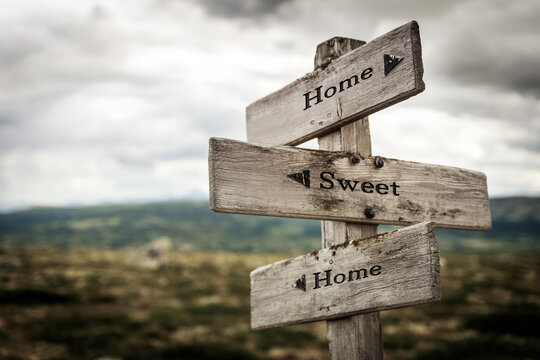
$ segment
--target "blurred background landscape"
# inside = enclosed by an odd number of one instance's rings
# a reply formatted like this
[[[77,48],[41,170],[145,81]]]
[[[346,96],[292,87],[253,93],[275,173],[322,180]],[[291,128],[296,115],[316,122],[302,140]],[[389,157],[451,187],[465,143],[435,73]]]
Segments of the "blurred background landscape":
[[[202,201],[168,202],[145,204],[116,205],[70,208],[40,208],[0,215],[0,245],[7,247],[33,247],[44,248],[51,247],[63,249],[92,248],[118,249],[133,248],[147,243],[159,237],[168,237],[173,249],[192,251],[275,252],[309,252],[321,246],[320,221],[312,220],[225,214],[215,213],[209,210],[208,202]],[[437,229],[437,234],[442,251],[460,251],[482,253],[506,253],[525,254],[540,253],[540,198],[496,198],[490,201],[492,215],[493,231],[483,232]],[[379,225],[379,232],[389,231],[392,227]]]
[[[0,357],[10,359],[330,359],[324,322],[252,332],[249,327],[249,272],[260,266],[320,248],[320,221],[212,213],[204,201],[66,208],[40,208],[0,215]],[[486,233],[437,229],[441,250],[443,302],[382,312],[385,359],[537,359],[540,355],[540,237],[540,198],[522,198],[492,199],[493,231]],[[379,231],[389,230],[387,226],[380,226]]]
[[[414,19],[420,24],[426,91],[370,116],[373,154],[398,159],[466,168],[486,173],[494,228],[486,233],[437,229],[441,252],[442,302],[382,312],[385,359],[540,359],[540,351],[540,51],[540,1],[458,0],[441,2],[416,0],[398,4],[394,1],[308,0],[133,0],[128,3],[117,0],[4,1],[0,17],[0,359],[288,359],[330,359],[324,322],[253,332],[249,328],[249,272],[259,266],[317,249],[321,246],[319,221],[218,214],[208,210],[208,138],[219,137],[245,140],[245,106],[312,71],[316,45],[337,35],[368,41]],[[316,140],[301,145],[316,149]]]

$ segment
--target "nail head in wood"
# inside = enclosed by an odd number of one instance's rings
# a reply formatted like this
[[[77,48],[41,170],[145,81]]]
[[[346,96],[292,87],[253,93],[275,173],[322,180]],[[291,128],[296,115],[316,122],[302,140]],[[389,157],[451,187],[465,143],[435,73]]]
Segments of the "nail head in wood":
[[[373,209],[368,207],[369,208],[366,208],[364,212],[367,218],[372,219],[375,217],[375,213],[374,213]]]
[[[374,164],[376,168],[382,168],[384,165],[384,159],[378,156],[374,158]]]

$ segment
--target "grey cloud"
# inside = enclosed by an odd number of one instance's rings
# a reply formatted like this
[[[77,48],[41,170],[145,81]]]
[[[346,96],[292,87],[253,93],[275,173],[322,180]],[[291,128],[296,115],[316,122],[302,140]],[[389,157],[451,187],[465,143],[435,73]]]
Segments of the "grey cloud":
[[[7,127],[16,125],[17,123],[17,121],[9,116],[4,116],[0,111],[0,129],[4,128],[2,127]],[[1,143],[0,145],[1,147]]]
[[[192,147],[174,149],[167,151],[155,152],[146,154],[143,156],[135,156],[127,154],[122,151],[110,154],[110,156],[121,164],[128,167],[146,168],[150,168],[159,161],[185,159],[195,159],[206,160],[207,158],[208,150],[205,142]]]
[[[540,155],[540,127],[536,128],[531,127],[517,139],[511,140],[508,142],[508,146],[524,150],[528,152]],[[523,159],[524,161],[528,161],[527,159]]]
[[[535,16],[540,12],[538,2],[490,2],[486,0],[452,1],[415,0],[400,4],[386,0],[370,4],[352,1],[260,0],[163,0],[159,2],[135,2],[128,8],[108,1],[98,8],[91,2],[76,6],[73,17],[58,17],[46,7],[21,15],[22,21],[5,21],[0,26],[0,162],[5,160],[6,172],[19,180],[46,177],[50,183],[66,181],[62,174],[48,173],[33,163],[58,163],[57,154],[66,155],[65,175],[71,173],[69,167],[88,162],[95,164],[95,178],[119,179],[130,189],[132,178],[137,178],[141,188],[161,188],[152,194],[176,193],[177,188],[163,188],[149,175],[154,165],[174,168],[177,159],[187,159],[186,163],[206,164],[207,136],[221,136],[242,139],[245,135],[245,105],[310,71],[316,44],[337,34],[369,40],[415,18],[420,23],[424,53],[426,92],[397,106],[436,109],[434,113],[451,114],[463,121],[482,121],[488,135],[492,124],[502,136],[485,142],[503,154],[480,159],[495,164],[510,164],[515,156],[524,153],[536,158],[539,152],[540,120],[537,102],[540,85],[540,33]],[[0,176],[0,183],[8,194],[19,190]],[[66,201],[78,201],[79,193],[66,191]],[[102,196],[112,199],[123,188],[117,187]],[[174,177],[159,181],[175,183]],[[37,185],[24,183],[20,189]],[[505,158],[507,148],[514,151]],[[406,135],[395,141],[407,141]],[[254,26],[245,32],[246,24]]]
[[[192,127],[201,131],[210,136],[221,136],[229,131],[232,127],[237,128],[242,131],[245,124],[245,115],[243,111],[231,111],[208,107],[203,107],[204,105],[199,104],[199,108],[188,106],[184,106],[183,110],[191,114],[190,118]]]
[[[438,1],[428,0],[416,0],[404,2],[397,2],[394,0],[380,0],[376,1],[370,2],[368,7],[363,1],[355,2],[355,6],[359,13],[367,12],[371,15],[381,18],[406,18],[415,19],[421,14],[424,16],[437,16],[446,14],[459,5],[467,0]]]
[[[387,30],[413,19],[419,21],[424,51],[424,61],[439,77],[443,77],[454,83],[460,83],[464,86],[481,84],[501,89],[510,90],[540,98],[540,23],[538,19],[540,4],[537,0],[525,0],[516,2],[502,1],[469,0],[449,1],[415,0],[400,4],[389,0],[383,0],[366,4],[362,2],[352,2],[340,9],[341,4],[322,4],[318,2],[298,0],[295,4],[297,11],[283,12],[280,16],[290,24],[294,23],[296,18],[300,17],[302,27],[312,29],[327,29],[333,27],[334,34],[348,32],[368,41],[381,34],[369,31],[380,27],[382,22],[389,24]],[[333,7],[337,8],[325,20],[325,26],[321,26],[321,17]]]
[[[478,59],[477,63],[469,64],[464,64],[454,63],[448,74],[466,84],[475,84],[482,83],[501,88],[510,89],[523,94],[529,94],[540,99],[540,67],[537,60],[525,61],[525,59],[517,60],[507,66],[495,66],[487,64]]]
[[[38,45],[26,39],[14,39],[7,36],[0,43],[0,64],[5,70],[5,68],[19,64],[39,50]]]
[[[260,18],[275,13],[279,7],[286,3],[290,2],[295,0],[274,0],[270,1],[266,0],[199,0],[198,3],[211,15],[219,17],[235,19],[238,18]]]
[[[484,85],[515,92],[540,98],[540,27],[537,15],[540,11],[539,1],[499,2],[487,7],[485,2],[477,2],[465,3],[454,13],[450,15],[440,24],[435,22],[429,23],[430,28],[436,29],[435,36],[428,35],[432,49],[432,63],[437,71],[444,73],[447,78],[456,83],[461,83],[465,86],[476,85]]]
[[[507,103],[501,102],[501,98],[513,96],[507,92],[500,94],[500,92],[490,88],[471,86],[466,93],[463,86],[452,86],[447,89],[438,87],[434,89],[429,89],[429,82],[425,82],[428,83],[426,92],[418,96],[412,101],[403,103],[402,106],[418,106],[436,109],[440,111],[456,115],[471,114],[488,118],[498,121],[509,122],[523,126],[536,120],[540,120],[536,104],[536,100],[525,97],[521,97],[514,103]]]
[[[365,8],[365,12],[383,19],[399,19],[403,22],[415,18],[420,22],[425,62],[441,75],[454,83],[460,83],[465,86],[474,85],[484,85],[513,91],[540,98],[540,23],[537,18],[540,11],[540,2],[533,0],[527,0],[515,2],[503,1],[449,1],[441,2],[426,0],[417,0],[398,6],[392,1],[378,1]]]
[[[537,32],[538,37],[534,45],[520,40],[518,35],[513,43],[507,44],[503,43],[495,47],[489,39],[475,42],[473,47],[464,39],[456,40],[452,49],[445,57],[447,76],[465,84],[484,84],[504,89],[510,89],[522,93],[540,97],[540,50],[540,27]]]

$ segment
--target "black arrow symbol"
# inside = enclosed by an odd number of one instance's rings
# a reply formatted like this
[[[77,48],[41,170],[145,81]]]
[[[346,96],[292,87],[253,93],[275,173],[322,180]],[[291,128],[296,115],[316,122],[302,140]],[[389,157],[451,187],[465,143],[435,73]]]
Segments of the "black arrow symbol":
[[[308,170],[304,170],[298,173],[288,174],[287,177],[292,179],[300,183],[309,188],[310,186],[310,171]]]
[[[401,57],[393,55],[384,54],[384,70],[385,76],[389,74],[403,59],[403,57]]]
[[[301,275],[303,276],[297,280],[293,286],[305,292],[306,290],[306,279],[305,275]]]

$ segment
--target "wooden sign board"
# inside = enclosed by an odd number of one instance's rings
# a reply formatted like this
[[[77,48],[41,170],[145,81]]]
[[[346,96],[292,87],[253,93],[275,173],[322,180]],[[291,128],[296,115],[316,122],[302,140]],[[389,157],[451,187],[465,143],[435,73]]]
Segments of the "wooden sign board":
[[[425,221],[434,221],[437,227],[487,231],[491,229],[491,219],[486,179],[483,173],[451,167],[425,164],[378,157],[362,158],[351,153],[301,149],[293,147],[263,147],[227,139],[211,138],[209,153],[210,189],[210,208],[217,212],[331,220],[379,224],[408,225]]]
[[[297,145],[310,139],[330,132],[340,127],[424,91],[420,36],[418,25],[414,20],[334,60],[325,68],[319,69],[297,80],[278,91],[263,98],[248,106],[246,110],[247,122],[247,142],[268,146],[283,145]]]
[[[256,269],[251,274],[251,325],[253,329],[260,329],[335,318],[437,301],[441,299],[439,253],[438,242],[435,236],[433,223],[422,223],[365,239],[348,242],[292,259],[282,261]]]

